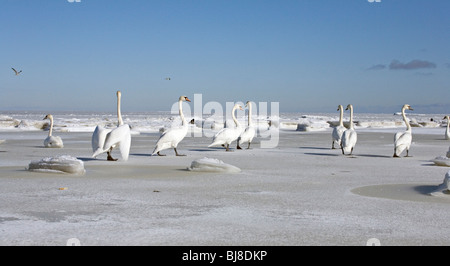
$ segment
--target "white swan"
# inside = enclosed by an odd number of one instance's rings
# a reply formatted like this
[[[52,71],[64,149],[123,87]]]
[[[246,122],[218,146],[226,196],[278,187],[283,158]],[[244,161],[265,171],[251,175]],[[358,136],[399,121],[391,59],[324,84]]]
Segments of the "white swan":
[[[450,117],[448,116],[446,116],[445,115],[444,120],[446,119],[447,121],[447,125],[445,133],[445,138],[446,140],[450,140]]]
[[[97,126],[92,136],[92,146],[94,153],[92,157],[94,158],[102,153],[107,152],[107,161],[118,161],[115,159],[111,156],[112,149],[119,145],[121,156],[124,161],[127,161],[129,157],[129,153],[131,145],[131,135],[130,128],[128,124],[124,124],[122,120],[120,102],[121,104],[121,92],[117,90],[117,107],[118,123],[118,127],[111,129],[106,129],[101,126]]]
[[[335,149],[335,144],[339,146],[340,148],[343,133],[346,129],[344,126],[343,122],[343,118],[344,110],[342,105],[339,105],[337,111],[340,111],[340,114],[339,125],[333,128],[332,135],[332,149]]]
[[[52,136],[53,126],[53,116],[50,114],[49,114],[45,116],[43,120],[48,119],[50,120],[50,127],[48,136],[44,141],[44,146],[47,148],[63,148],[64,146],[61,137],[57,136]]]
[[[357,140],[357,134],[355,130],[354,131],[353,118],[353,107],[350,103],[345,110],[350,110],[350,114],[349,129],[345,130],[342,136],[341,145],[342,152],[343,154],[347,153],[351,155],[356,144]]]
[[[395,134],[394,139],[394,153],[393,157],[399,157],[402,152],[406,149],[406,157],[410,156],[409,155],[409,149],[411,145],[412,141],[412,132],[411,127],[409,121],[406,117],[405,112],[406,109],[411,110],[413,110],[411,106],[407,104],[405,104],[402,108],[402,116],[407,128],[408,129],[404,132],[399,132]]]
[[[224,128],[217,132],[213,138],[213,142],[207,147],[210,147],[220,145],[221,145],[226,148],[226,151],[230,151],[229,146],[233,141],[237,140],[240,135],[242,131],[242,129],[234,114],[237,109],[243,110],[242,106],[238,105],[240,104],[235,104],[232,110],[232,117],[235,124],[235,128]]]
[[[173,148],[175,152],[176,156],[185,156],[177,152],[177,145],[183,140],[186,135],[188,131],[188,123],[185,118],[183,112],[182,107],[182,103],[185,101],[191,102],[186,96],[180,96],[178,103],[179,110],[179,114],[182,122],[182,125],[178,127],[173,127],[163,133],[157,142],[152,154],[153,155],[166,156],[161,154],[160,155],[160,151],[171,148]]]
[[[248,146],[247,149],[250,149],[250,145],[256,133],[256,131],[253,125],[251,117],[252,115],[252,105],[250,101],[247,101],[245,107],[248,107],[248,125],[244,131],[242,132],[238,138],[237,143],[237,149],[242,149],[240,146],[240,144],[247,142],[248,142]]]

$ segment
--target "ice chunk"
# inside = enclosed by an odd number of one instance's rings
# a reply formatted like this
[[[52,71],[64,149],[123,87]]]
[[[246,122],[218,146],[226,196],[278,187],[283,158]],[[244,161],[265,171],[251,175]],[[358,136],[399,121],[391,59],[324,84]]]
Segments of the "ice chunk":
[[[441,166],[446,166],[450,167],[450,158],[449,158],[445,156],[439,156],[432,160],[430,160],[436,164],[436,165]]]
[[[61,155],[63,156],[52,157],[48,157],[43,159],[39,161],[33,161],[29,164],[28,169],[29,171],[48,172],[62,173],[77,174],[81,175],[85,173],[84,163],[76,158],[68,155]]]
[[[220,160],[212,158],[206,158],[195,160],[191,163],[191,167],[186,168],[191,171],[210,172],[221,172],[236,173],[241,172],[241,169],[235,166],[228,164],[227,164]]]

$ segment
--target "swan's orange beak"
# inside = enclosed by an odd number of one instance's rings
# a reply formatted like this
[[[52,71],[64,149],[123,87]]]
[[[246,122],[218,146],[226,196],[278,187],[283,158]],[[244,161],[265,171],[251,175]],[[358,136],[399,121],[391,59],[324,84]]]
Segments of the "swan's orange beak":
[[[189,102],[191,102],[189,98],[188,100],[188,97],[185,97],[185,100]]]

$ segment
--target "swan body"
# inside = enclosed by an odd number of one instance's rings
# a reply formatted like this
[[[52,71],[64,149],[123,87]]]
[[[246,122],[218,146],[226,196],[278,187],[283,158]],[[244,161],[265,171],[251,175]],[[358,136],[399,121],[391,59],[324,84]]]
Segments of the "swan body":
[[[339,105],[337,110],[341,112],[340,113],[339,125],[333,128],[332,135],[332,149],[335,149],[335,145],[341,146],[341,142],[343,133],[346,129],[344,126],[343,121],[343,116],[344,110],[342,105]]]
[[[444,120],[446,119],[447,121],[447,125],[445,133],[445,138],[446,140],[450,140],[450,117],[448,116],[446,116],[445,115]]]
[[[406,109],[411,110],[413,110],[411,106],[407,104],[405,104],[402,108],[402,116],[407,128],[406,131],[396,133],[394,137],[394,153],[393,157],[399,157],[401,153],[405,150],[406,150],[406,157],[410,156],[409,155],[409,151],[412,141],[412,132],[411,127],[409,121],[406,117],[405,111]]]
[[[44,146],[47,148],[63,148],[64,146],[61,137],[52,135],[53,127],[53,116],[50,114],[49,114],[44,117],[44,121],[45,119],[49,119],[50,121],[50,128],[48,136],[44,141]]]
[[[353,118],[353,107],[350,103],[345,110],[350,110],[350,115],[349,128],[343,132],[341,143],[341,148],[342,152],[345,156],[346,153],[350,155],[353,153],[353,150],[357,142],[357,134],[355,130],[354,131]]]
[[[238,138],[237,143],[237,149],[242,149],[240,146],[240,144],[247,142],[248,142],[248,146],[247,149],[250,149],[250,145],[256,133],[256,131],[254,127],[251,119],[252,113],[252,106],[250,101],[247,101],[245,107],[248,107],[248,125],[244,131],[242,132]]]
[[[229,145],[234,141],[238,139],[242,131],[241,125],[240,125],[235,116],[235,111],[238,109],[243,110],[242,106],[238,105],[240,104],[235,104],[232,110],[232,117],[235,124],[235,128],[224,128],[217,132],[213,138],[213,142],[207,147],[212,147],[214,146],[221,145],[225,147],[226,151],[230,151],[229,149]]]
[[[188,131],[188,123],[185,118],[183,112],[182,107],[182,103],[185,101],[191,102],[186,96],[180,96],[178,103],[179,109],[179,113],[182,123],[182,125],[178,127],[173,127],[164,132],[160,137],[157,142],[152,154],[153,155],[166,156],[161,154],[160,155],[160,151],[171,148],[173,148],[175,152],[176,156],[185,156],[178,153],[177,150],[177,146],[185,137]]]
[[[117,161],[110,155],[113,149],[118,146],[123,160],[127,161],[129,157],[129,153],[131,145],[131,135],[130,128],[128,124],[124,124],[122,119],[120,107],[121,99],[121,92],[117,90],[117,105],[118,123],[118,127],[111,129],[107,129],[101,126],[97,126],[92,136],[92,148],[94,153],[92,157],[95,158],[102,153],[107,152],[107,160],[112,161]]]

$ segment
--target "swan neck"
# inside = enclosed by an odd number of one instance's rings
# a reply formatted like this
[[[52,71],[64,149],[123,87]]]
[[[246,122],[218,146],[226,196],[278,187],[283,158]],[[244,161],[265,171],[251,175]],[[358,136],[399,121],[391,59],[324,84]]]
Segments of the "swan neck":
[[[344,111],[342,107],[340,109],[340,113],[339,126],[343,126],[343,121]]]
[[[50,117],[50,125],[49,136],[48,134],[49,137],[52,136],[53,126],[53,119],[54,118]]]
[[[349,124],[350,122],[350,128],[353,129],[354,129],[353,120],[353,108],[351,105],[350,110],[350,119]]]
[[[411,131],[411,127],[409,121],[406,116],[405,112],[405,108],[402,108],[402,116],[407,128],[407,131]]]
[[[248,126],[251,126],[252,124],[252,118],[251,120],[252,112],[252,105],[253,104],[249,103],[248,108]]]
[[[185,117],[183,113],[182,106],[182,100],[179,100],[178,104],[179,108],[179,114],[182,121],[182,125],[185,126],[187,125],[187,120],[186,122]]]
[[[121,113],[121,96],[119,93],[117,96],[117,108],[118,122],[118,126],[120,126],[124,124],[123,121]]]
[[[237,128],[238,127],[240,126],[238,121],[237,120],[235,114],[235,110],[238,108],[233,108],[232,114],[232,118]]]

